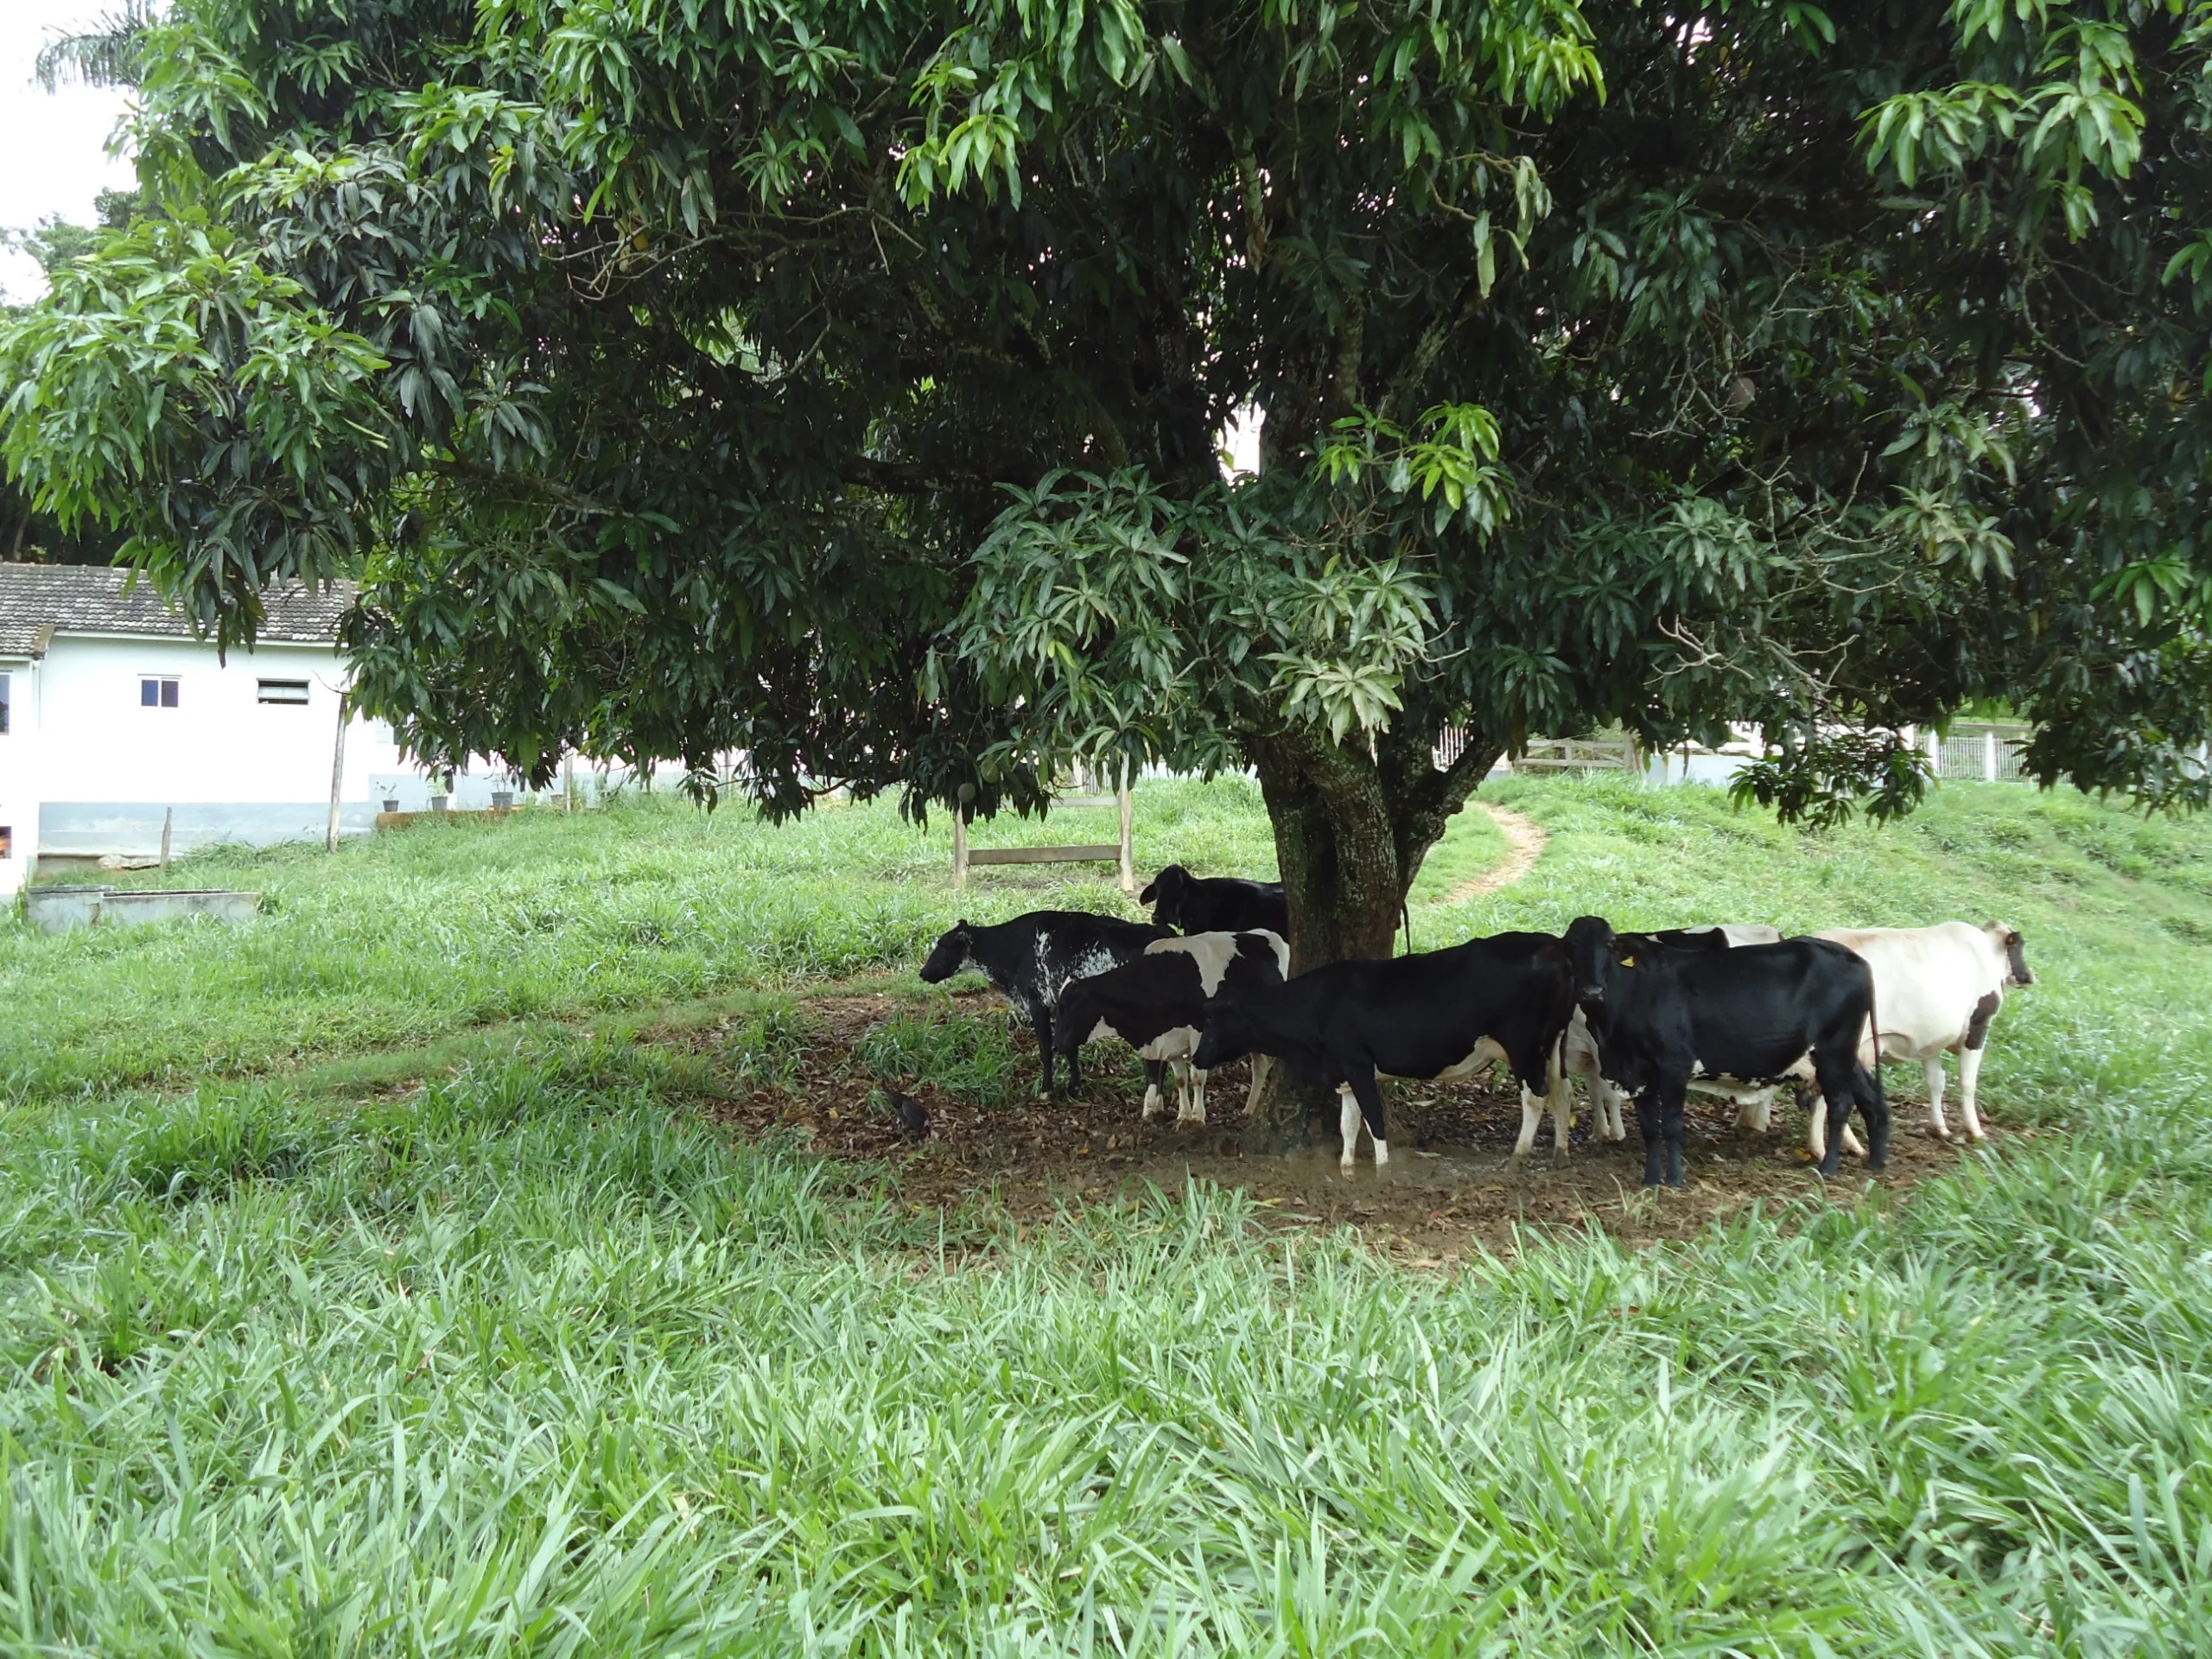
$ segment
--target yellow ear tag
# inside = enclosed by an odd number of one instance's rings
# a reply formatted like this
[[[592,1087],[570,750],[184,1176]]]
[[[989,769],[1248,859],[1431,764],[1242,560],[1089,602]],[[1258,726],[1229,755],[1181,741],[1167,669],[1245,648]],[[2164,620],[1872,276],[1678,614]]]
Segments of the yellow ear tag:
[[[1623,957],[1620,963],[1620,966],[1625,969],[1633,969],[1636,964],[1633,956]]]

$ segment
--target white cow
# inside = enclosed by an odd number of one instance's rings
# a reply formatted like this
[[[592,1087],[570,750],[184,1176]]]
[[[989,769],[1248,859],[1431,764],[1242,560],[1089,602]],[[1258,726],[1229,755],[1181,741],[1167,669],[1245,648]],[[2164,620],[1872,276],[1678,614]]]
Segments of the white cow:
[[[1931,1134],[1942,1140],[1952,1139],[1943,1110],[1943,1052],[1959,1055],[1961,1120],[1967,1137],[1978,1141],[1986,1137],[1977,1108],[1977,1083],[1989,1027],[2009,988],[2031,985],[2035,980],[2025,962],[2021,933],[1999,921],[1980,928],[1961,921],[1915,929],[1838,929],[1817,936],[1842,944],[1866,959],[1873,970],[1880,1061],[1919,1060],[1923,1065],[1929,1099]],[[1810,1111],[1808,1144],[1816,1159],[1825,1153],[1825,1109]],[[1859,1150],[1847,1129],[1846,1150]]]
[[[1554,1062],[1554,1086],[1546,1097],[1538,1097],[1523,1091],[1523,1122],[1514,1154],[1523,1157],[1533,1148],[1546,1099],[1550,1103],[1554,1120],[1555,1152],[1566,1152],[1572,1118],[1572,1096],[1565,1080],[1573,1074],[1586,1078],[1593,1111],[1593,1134],[1603,1141],[1621,1141],[1626,1138],[1622,1106],[1627,1097],[1600,1076],[1596,1046],[1579,1006],[1563,1038],[1561,1059]],[[1730,947],[1780,942],[1781,931],[1765,925],[1702,925],[1669,931],[1677,936],[1720,932]],[[1755,1101],[1770,1102],[1774,1091],[1701,1078],[1692,1081],[1691,1087],[1738,1101],[1740,1125]]]

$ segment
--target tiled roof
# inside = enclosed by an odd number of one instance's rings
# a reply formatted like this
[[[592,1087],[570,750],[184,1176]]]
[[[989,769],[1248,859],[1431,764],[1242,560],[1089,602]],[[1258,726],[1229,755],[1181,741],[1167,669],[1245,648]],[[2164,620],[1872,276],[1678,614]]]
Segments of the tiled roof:
[[[162,601],[150,580],[143,577],[125,593],[130,572],[118,568],[0,563],[0,657],[35,655],[43,632],[86,632],[188,639],[196,637],[190,620]],[[358,589],[352,582],[340,582],[320,592],[298,585],[269,589],[263,596],[267,615],[256,638],[276,642],[321,644],[333,642],[340,619],[353,602]]]

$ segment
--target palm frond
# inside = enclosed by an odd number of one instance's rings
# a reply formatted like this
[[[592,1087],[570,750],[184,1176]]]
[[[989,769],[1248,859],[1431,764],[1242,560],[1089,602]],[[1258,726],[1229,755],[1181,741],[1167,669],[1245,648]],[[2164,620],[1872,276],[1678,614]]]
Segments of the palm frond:
[[[94,86],[134,86],[140,81],[143,66],[142,54],[147,32],[156,18],[157,0],[124,0],[120,8],[101,14],[87,29],[54,36],[41,48],[35,62],[34,77],[50,93],[67,82],[79,82]]]

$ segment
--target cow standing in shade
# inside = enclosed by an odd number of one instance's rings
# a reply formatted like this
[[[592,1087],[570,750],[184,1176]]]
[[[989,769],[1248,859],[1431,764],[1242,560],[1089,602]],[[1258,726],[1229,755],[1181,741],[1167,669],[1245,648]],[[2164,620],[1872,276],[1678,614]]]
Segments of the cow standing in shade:
[[[1191,934],[1266,930],[1287,939],[1289,935],[1288,905],[1283,884],[1226,877],[1202,878],[1192,875],[1185,868],[1175,863],[1162,869],[1139,895],[1139,903],[1154,906],[1154,922]]]
[[[1808,1058],[1827,1103],[1831,1143],[1854,1104],[1866,1119],[1872,1169],[1885,1165],[1891,1120],[1878,1077],[1859,1061],[1859,1045],[1876,1012],[1872,971],[1864,960],[1832,941],[1806,938],[1735,949],[1681,951],[1628,949],[1604,918],[1587,915],[1572,923],[1567,936],[1577,1001],[1585,1015],[1605,1077],[1635,1099],[1647,1154],[1645,1185],[1685,1185],[1681,1155],[1684,1095],[1693,1077],[1725,1077],[1754,1085],[1785,1081]],[[1834,1144],[1818,1169],[1825,1179],[1837,1173]]]
[[[1039,1046],[1045,1092],[1056,1095],[1052,1015],[1070,982],[1108,970],[1137,957],[1153,942],[1173,937],[1166,928],[1080,912],[1038,911],[995,925],[978,925],[963,919],[940,938],[919,974],[924,982],[938,983],[969,968],[982,972],[1014,1009],[1029,1020]],[[1069,1053],[1070,1087],[1081,1088],[1078,1054]]]
[[[1929,1099],[1930,1132],[1941,1141],[1952,1139],[1943,1110],[1944,1074],[1942,1057],[1947,1051],[1959,1056],[1961,1128],[1971,1141],[1986,1138],[1978,1109],[1978,1078],[1991,1022],[2000,1007],[2006,990],[2035,983],[2025,960],[2022,934],[2000,921],[1979,927],[1961,921],[1920,928],[1829,930],[1816,936],[1842,944],[1866,960],[1872,970],[1876,993],[1879,1061],[1918,1060],[1923,1066]],[[1808,1147],[1818,1160],[1826,1154],[1824,1116],[1816,1109],[1808,1114]],[[1847,1133],[1842,1149],[1859,1151]]]
[[[1149,1121],[1162,1109],[1162,1083],[1171,1064],[1177,1072],[1177,1122],[1205,1124],[1205,1071],[1190,1064],[1213,999],[1282,983],[1288,969],[1288,945],[1278,934],[1262,929],[1238,932],[1210,932],[1155,941],[1138,958],[1070,985],[1062,998],[1056,1020],[1056,1045],[1073,1065],[1075,1052],[1087,1042],[1117,1037],[1135,1048],[1147,1065],[1147,1086],[1141,1116]],[[1248,1116],[1264,1074],[1256,1057],[1246,1105]]]
[[[1249,1053],[1268,1054],[1313,1071],[1339,1095],[1343,1166],[1351,1166],[1363,1120],[1371,1137],[1377,1167],[1389,1162],[1386,1120],[1377,1074],[1419,1079],[1457,1080],[1505,1059],[1528,1096],[1567,1087],[1556,1058],[1573,1007],[1573,981],[1566,950],[1554,936],[1510,932],[1445,950],[1387,959],[1344,961],[1324,966],[1276,986],[1217,1000],[1192,1061],[1206,1071]]]
[[[1602,1076],[1586,1019],[1578,1007],[1569,1026],[1563,1048],[1566,1071],[1586,1077],[1589,1087],[1596,1139],[1615,1143],[1626,1139],[1622,1105],[1625,1097]],[[1777,943],[1783,937],[1777,929],[1764,925],[1702,925],[1624,937],[1642,944],[1678,950],[1726,949],[1746,944]],[[1757,1105],[1771,1103],[1773,1088],[1749,1089],[1719,1080],[1694,1079],[1689,1086],[1738,1101],[1739,1128]],[[1563,1089],[1553,1091],[1554,1151],[1567,1152],[1571,1120],[1571,1095]],[[1524,1099],[1522,1128],[1513,1153],[1517,1158],[1531,1152],[1541,1120],[1537,1101]]]

